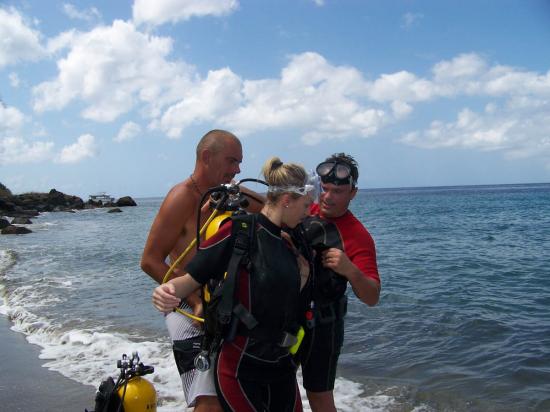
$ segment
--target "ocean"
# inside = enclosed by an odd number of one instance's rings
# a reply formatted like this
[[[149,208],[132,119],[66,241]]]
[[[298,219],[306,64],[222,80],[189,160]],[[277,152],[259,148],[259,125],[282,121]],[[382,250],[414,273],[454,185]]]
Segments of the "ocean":
[[[334,394],[339,411],[550,411],[550,184],[512,185],[360,190],[352,204],[352,211],[367,226],[376,243],[382,287],[380,303],[373,308],[359,303],[350,288],[345,341]],[[29,342],[41,346],[40,358],[48,360],[44,366],[81,383],[97,386],[106,375],[116,376],[116,362],[123,353],[138,352],[143,362],[155,366],[155,373],[149,376],[158,391],[161,412],[181,410],[184,401],[162,316],[151,305],[152,280],[140,270],[139,261],[148,231],[162,199],[137,199],[138,207],[124,208],[123,213],[108,214],[104,208],[73,213],[45,213],[33,219],[32,234],[0,237],[0,315],[8,316],[15,330],[25,334]],[[94,407],[92,398],[84,407]]]

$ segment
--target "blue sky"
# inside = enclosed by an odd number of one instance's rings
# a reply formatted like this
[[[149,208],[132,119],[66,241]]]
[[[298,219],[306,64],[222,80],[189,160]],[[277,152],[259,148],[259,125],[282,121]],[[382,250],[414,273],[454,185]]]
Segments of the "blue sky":
[[[346,151],[360,162],[360,188],[543,182],[550,182],[550,2],[541,0],[457,1],[232,0],[72,1],[0,1],[0,181],[17,193],[55,189],[87,198],[88,194],[104,190],[115,196],[161,196],[192,172],[196,142],[213,127],[230,130],[241,138],[245,154],[240,177],[258,177],[262,163],[272,155],[303,164],[308,170],[333,152]]]

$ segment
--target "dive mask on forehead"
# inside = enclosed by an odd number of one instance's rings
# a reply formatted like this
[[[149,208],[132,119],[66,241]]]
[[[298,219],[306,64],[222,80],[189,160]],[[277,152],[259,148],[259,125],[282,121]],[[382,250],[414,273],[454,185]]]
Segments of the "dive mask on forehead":
[[[317,174],[319,175],[323,183],[331,183],[337,185],[344,185],[349,184],[353,186],[356,183],[352,175],[352,169],[348,164],[335,161],[327,161],[319,164],[316,169]]]
[[[312,198],[314,202],[317,202],[321,189],[319,176],[312,171],[307,177],[304,186],[269,186],[268,193],[293,193],[298,194],[303,196],[308,195]]]

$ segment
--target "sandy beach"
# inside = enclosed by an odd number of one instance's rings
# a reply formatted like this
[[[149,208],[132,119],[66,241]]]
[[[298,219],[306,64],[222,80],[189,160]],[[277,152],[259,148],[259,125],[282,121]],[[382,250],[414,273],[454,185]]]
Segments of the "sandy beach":
[[[40,348],[27,342],[24,335],[10,330],[10,321],[4,316],[0,315],[0,409],[7,411],[36,412],[83,411],[87,408],[93,411],[94,404],[95,388],[80,384],[42,366],[46,362],[38,358]]]

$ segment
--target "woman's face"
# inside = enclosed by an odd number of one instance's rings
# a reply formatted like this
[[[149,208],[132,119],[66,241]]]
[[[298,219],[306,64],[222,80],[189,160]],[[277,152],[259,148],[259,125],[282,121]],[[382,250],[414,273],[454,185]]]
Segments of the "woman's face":
[[[313,200],[311,196],[309,195],[304,195],[294,199],[289,194],[288,203],[288,207],[285,207],[283,215],[283,222],[287,227],[293,228],[297,226],[303,219],[309,215],[310,206]]]

